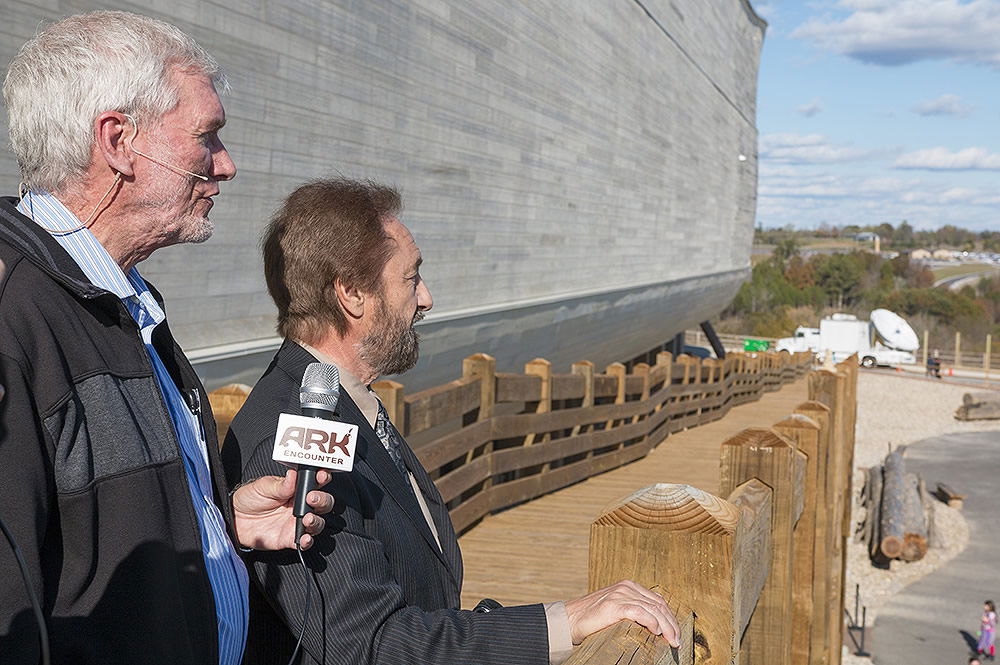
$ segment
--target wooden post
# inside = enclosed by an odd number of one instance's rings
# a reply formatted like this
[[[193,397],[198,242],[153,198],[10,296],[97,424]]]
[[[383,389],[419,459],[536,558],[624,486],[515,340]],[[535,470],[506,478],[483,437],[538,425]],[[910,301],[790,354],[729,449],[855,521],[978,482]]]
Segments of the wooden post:
[[[657,353],[656,358],[656,366],[665,365],[669,366],[672,365],[673,358],[673,354],[669,352],[663,351]],[[670,376],[669,372],[667,376]]]
[[[991,349],[992,335],[987,333],[986,338],[986,344],[984,358],[984,373],[986,382],[989,382],[991,359]]]
[[[247,399],[251,390],[250,386],[243,384],[228,384],[209,393],[208,396],[212,414],[216,422],[218,446],[220,450],[223,446],[232,421]]]
[[[524,371],[526,375],[537,376],[541,378],[541,394],[534,413],[547,413],[551,411],[551,362],[541,358],[537,358],[525,364]],[[537,443],[544,443],[550,439],[550,434],[546,432],[540,437],[535,433],[529,433],[525,438],[524,445],[529,446]]]
[[[817,491],[820,481],[820,426],[816,421],[803,414],[796,413],[774,424],[774,430],[794,443],[797,449],[807,456],[802,514],[796,527],[793,538],[792,611],[791,662],[795,665],[808,665],[810,661],[810,649],[816,602],[823,602],[823,596],[816,597],[817,586],[814,582],[817,505]]]
[[[623,404],[626,400],[626,394],[625,390],[626,380],[626,367],[621,363],[617,362],[606,366],[605,375],[616,377],[616,391],[615,404]],[[612,420],[607,421],[605,428],[610,429],[614,427],[616,422],[613,418]],[[620,449],[624,444],[619,444]]]
[[[571,365],[571,373],[582,377],[584,381],[584,389],[581,407],[586,409],[594,406],[594,366],[592,362],[588,361],[581,361]],[[572,431],[572,436],[591,429],[591,425],[575,425]],[[589,451],[588,455],[592,455],[592,451]]]
[[[961,332],[956,330],[955,337],[955,354],[954,367],[957,368],[961,366]]]
[[[670,389],[672,385],[672,354],[668,352],[659,352],[656,356],[656,361],[655,370],[658,375],[664,376],[663,388]],[[655,406],[655,411],[659,411],[670,403],[671,398],[669,396]]]
[[[925,329],[923,335],[922,361],[922,365],[925,369],[927,366],[928,358],[929,334],[929,330]]]
[[[492,417],[495,404],[496,389],[495,372],[496,364],[495,359],[487,354],[480,353],[463,358],[463,377],[478,377],[480,381],[480,404],[473,422],[485,421]],[[482,454],[488,456],[493,453],[493,441],[488,441],[483,447]],[[466,464],[470,464],[478,452],[474,449],[470,449],[466,454]],[[493,485],[493,476],[489,475],[484,481],[483,490]],[[470,425],[472,421],[468,419],[462,426]]]
[[[645,363],[637,363],[633,368],[633,376],[639,376],[642,380],[642,387],[640,399],[644,401],[649,398],[650,394],[650,376],[649,378],[650,369],[649,365]],[[638,422],[641,418],[641,414],[637,414],[632,417],[632,423]]]
[[[702,361],[702,366],[706,373],[705,381],[708,392],[703,392],[703,399],[714,399],[719,396],[719,384],[721,380],[722,367],[723,361],[711,358],[707,358]],[[716,405],[701,409],[702,413],[708,412],[708,416],[702,420],[703,424],[716,420],[721,417],[720,410],[720,405]]]
[[[494,358],[484,353],[480,353],[464,358],[463,363],[463,377],[480,377],[480,404],[477,415],[476,421],[486,420],[492,416],[495,403],[496,387],[495,383],[496,363]]]
[[[843,638],[843,587],[846,574],[846,560],[845,553],[849,522],[844,516],[845,510],[849,511],[851,498],[850,492],[851,474],[848,467],[849,453],[846,449],[850,440],[847,433],[848,424],[846,391],[847,377],[844,371],[819,370],[809,375],[809,397],[830,406],[831,436],[827,462],[831,468],[827,497],[832,509],[828,529],[832,536],[829,576],[831,576],[829,630],[829,665],[839,665],[841,658],[841,646]]]
[[[594,590],[627,578],[648,587],[656,585],[668,589],[676,601],[691,608],[695,614],[695,662],[713,665],[739,665],[738,653],[740,640],[761,590],[770,558],[771,491],[762,482],[754,480],[740,486],[728,501],[686,485],[657,484],[640,490],[612,505],[593,522],[591,530],[589,587]]]
[[[809,660],[810,665],[825,665],[829,662],[831,610],[830,599],[833,593],[831,570],[833,566],[832,559],[836,530],[830,527],[833,516],[833,506],[829,496],[835,484],[833,477],[834,467],[829,458],[832,436],[830,408],[818,401],[807,401],[797,407],[794,413],[806,416],[819,426],[816,458],[817,466],[815,527],[814,531],[813,592],[814,619],[811,628]]]
[[[791,441],[767,428],[748,428],[722,443],[720,467],[720,494],[727,495],[739,484],[755,477],[773,489],[772,550],[769,574],[748,629],[751,662],[777,665],[791,665],[792,611],[793,531],[802,511],[804,498],[804,480],[807,459],[805,454],[797,451]]]
[[[406,437],[407,429],[403,384],[390,380],[380,380],[371,386],[384,407],[391,422],[402,435]]]

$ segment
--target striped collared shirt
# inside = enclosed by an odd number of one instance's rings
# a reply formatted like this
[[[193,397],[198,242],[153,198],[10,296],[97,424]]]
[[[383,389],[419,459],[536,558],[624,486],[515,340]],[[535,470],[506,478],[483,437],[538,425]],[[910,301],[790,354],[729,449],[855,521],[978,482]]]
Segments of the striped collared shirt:
[[[18,210],[51,233],[53,237],[70,255],[93,284],[114,294],[120,298],[138,326],[179,442],[187,475],[189,489],[197,517],[205,563],[213,591],[218,620],[220,665],[239,665],[243,655],[248,624],[248,573],[228,537],[223,517],[212,499],[213,489],[209,471],[206,445],[200,419],[188,406],[152,344],[152,332],[166,317],[135,267],[126,275],[88,228],[77,229],[81,223],[65,206],[49,193],[31,192],[18,204]]]

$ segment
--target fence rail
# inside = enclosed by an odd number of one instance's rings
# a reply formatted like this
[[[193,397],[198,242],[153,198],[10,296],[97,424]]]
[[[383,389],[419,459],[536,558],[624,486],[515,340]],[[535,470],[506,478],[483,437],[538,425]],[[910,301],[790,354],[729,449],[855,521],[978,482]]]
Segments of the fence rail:
[[[553,374],[550,362],[539,358],[526,364],[523,374],[496,373],[494,359],[481,353],[464,360],[462,377],[448,384],[405,396],[402,384],[384,380],[373,385],[395,425],[414,446],[415,452],[436,483],[450,511],[456,529],[460,533],[491,512],[526,501],[644,456],[671,433],[720,419],[733,406],[758,399],[763,392],[773,391],[805,373],[812,361],[807,354],[730,354],[723,361],[660,353],[654,365],[639,363],[627,374],[624,365],[615,362],[599,374],[589,362],[574,363],[569,374]]]
[[[720,419],[734,406],[755,400],[804,374],[811,365],[809,354],[729,354],[724,361],[663,353],[658,354],[654,365],[639,363],[627,374],[624,364],[614,363],[598,374],[590,361],[574,363],[569,374],[554,374],[549,362],[540,358],[526,364],[523,374],[496,373],[494,359],[482,353],[465,358],[460,379],[407,396],[403,384],[383,380],[373,385],[394,424],[405,436],[439,488],[458,532],[464,531],[487,514],[526,501],[645,456],[669,434]],[[249,393],[249,386],[224,386],[210,395],[222,441],[231,420]]]

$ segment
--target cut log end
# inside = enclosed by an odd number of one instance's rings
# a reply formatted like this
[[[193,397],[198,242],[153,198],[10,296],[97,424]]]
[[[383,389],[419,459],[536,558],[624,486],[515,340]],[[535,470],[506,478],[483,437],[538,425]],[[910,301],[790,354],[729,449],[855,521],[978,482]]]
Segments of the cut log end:
[[[926,555],[928,548],[927,538],[916,534],[907,534],[904,538],[902,549],[900,554],[900,558],[906,561],[917,561],[921,559]]]
[[[889,536],[883,538],[881,542],[880,549],[882,553],[886,558],[891,559],[899,558],[902,553],[903,547],[903,539],[895,536]]]

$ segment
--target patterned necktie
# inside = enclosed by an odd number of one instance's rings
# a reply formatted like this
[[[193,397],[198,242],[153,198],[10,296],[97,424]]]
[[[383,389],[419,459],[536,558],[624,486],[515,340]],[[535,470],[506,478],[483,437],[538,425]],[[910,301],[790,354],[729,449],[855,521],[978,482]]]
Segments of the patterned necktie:
[[[378,400],[378,413],[375,426],[375,432],[402,476],[407,487],[411,487],[408,472],[403,458],[401,437],[391,422],[382,403]]]

